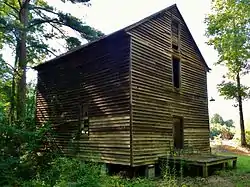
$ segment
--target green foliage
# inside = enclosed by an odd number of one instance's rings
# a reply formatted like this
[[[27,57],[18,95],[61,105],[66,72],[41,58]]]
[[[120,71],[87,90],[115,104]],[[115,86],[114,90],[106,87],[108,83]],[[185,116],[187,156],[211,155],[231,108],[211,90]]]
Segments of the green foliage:
[[[236,99],[237,101],[238,97],[238,93],[240,92],[240,96],[241,94],[243,100],[246,99],[248,99],[250,96],[250,88],[246,86],[242,85],[241,84],[239,92],[237,86],[235,82],[230,81],[226,83],[225,82],[221,82],[223,83],[217,85],[218,90],[220,93],[220,95],[225,97],[225,99]]]
[[[77,38],[73,37],[70,37],[66,39],[67,47],[68,50],[72,49],[81,45],[81,43]]]
[[[216,115],[215,113],[211,119],[211,123],[214,124],[219,124],[223,125],[224,124],[224,120],[223,119],[220,115],[216,113]]]
[[[122,178],[119,176],[106,176],[106,177],[103,183],[102,187],[155,187],[159,186],[156,181],[151,180],[143,178],[139,178],[129,179]]]
[[[101,186],[104,179],[100,171],[100,165],[91,163],[86,163],[82,161],[79,159],[73,158],[59,157],[51,161],[49,164],[49,167],[44,170],[40,170],[40,172],[30,181],[29,182],[46,186],[56,186],[60,187],[67,186],[97,186],[95,187]]]
[[[225,125],[227,127],[234,127],[234,121],[231,119],[224,121],[225,120],[221,117],[223,116],[221,116],[217,113],[215,113],[212,117],[210,121],[211,121],[212,124],[220,124],[221,126]]]
[[[232,127],[230,128],[225,125],[217,124],[211,124],[210,127],[210,138],[213,139],[216,137],[219,137],[223,139],[232,139],[234,137],[235,131],[234,127]]]
[[[249,145],[250,142],[250,130],[246,130],[246,140]]]
[[[38,129],[35,127],[35,123],[31,120],[27,120],[27,121],[10,125],[4,121],[1,121],[0,130],[0,145],[1,149],[0,160],[0,186],[7,185],[5,184],[12,185],[16,183],[20,180],[26,180],[31,178],[36,173],[37,165],[37,160],[38,158],[37,153],[43,144],[47,139],[46,134],[51,130],[50,126],[46,125]]]
[[[29,14],[27,22],[28,22],[27,27],[25,31],[27,35],[26,41],[27,51],[27,62],[31,64],[35,63],[39,63],[44,60],[46,55],[53,55],[59,50],[52,47],[47,41],[49,41],[52,39],[64,39],[66,40],[71,39],[77,40],[81,43],[81,38],[76,38],[68,34],[65,30],[65,26],[77,32],[81,35],[82,39],[89,41],[94,40],[104,35],[101,32],[87,25],[79,18],[77,18],[72,15],[68,13],[63,12],[59,10],[55,7],[50,6],[48,2],[43,0],[38,1],[30,1],[29,3],[28,10]],[[0,16],[0,34],[2,40],[0,40],[0,44],[5,44],[14,49],[17,54],[19,49],[15,48],[20,40],[20,32],[24,29],[22,24],[19,18],[19,13],[21,9],[18,2],[13,0],[5,0],[0,2],[1,11]],[[69,2],[76,3],[83,3],[84,5],[88,5],[89,0],[72,0]]]
[[[53,48],[47,41],[54,39],[64,39],[73,38],[73,36],[68,35],[65,31],[65,26],[79,33],[83,39],[89,41],[94,40],[104,35],[101,32],[85,24],[81,19],[77,18],[72,15],[68,13],[63,12],[59,10],[55,7],[50,6],[47,2],[43,0],[29,2],[28,11],[29,12],[27,29],[25,27],[25,31],[27,35],[26,43],[27,49],[27,62],[31,64],[34,63],[39,63],[44,59],[46,55],[54,55],[58,49]],[[0,36],[2,36],[0,43],[7,45],[13,49],[18,53],[16,47],[21,38],[20,37],[20,32],[24,29],[22,24],[19,19],[19,13],[21,9],[19,3],[13,0],[5,0],[0,2],[1,11],[0,16]],[[76,1],[72,0],[69,2],[76,3],[82,3],[86,5],[90,0],[86,0]],[[76,41],[78,39],[74,37]]]
[[[230,128],[231,127],[236,127],[232,124],[234,124],[234,121],[232,119],[228,119],[230,120],[224,121],[224,125],[227,125],[225,126]]]
[[[216,112],[211,119],[210,130],[210,138],[213,139],[216,137],[220,136],[223,139],[232,139],[234,137],[235,131],[234,127],[235,128],[233,124],[234,124],[233,120],[231,119],[224,121],[222,117],[218,114]]]
[[[36,99],[36,90],[35,83],[31,81],[27,85],[27,91],[26,96],[27,94],[26,101],[26,118],[29,119],[35,119],[35,115],[36,101],[35,103]]]
[[[250,161],[250,157],[239,154],[235,154],[228,152],[214,152],[217,154],[223,156],[237,156],[237,169],[233,170],[232,170],[230,164],[229,166],[229,170],[218,171],[216,174],[218,175],[216,176],[209,181],[208,179],[208,184],[210,181],[210,184],[209,186],[221,186],[225,187],[230,186],[244,187],[249,186],[250,182],[250,169],[249,165]],[[215,177],[218,179],[220,179],[221,183],[218,185],[218,180],[214,180]]]
[[[219,124],[213,124],[213,122],[210,126],[210,138],[213,139],[221,134],[221,125]]]
[[[248,68],[246,63],[250,56],[249,50],[250,48],[250,34],[249,36],[250,28],[250,5],[248,1],[244,0],[240,0],[236,1],[232,0],[212,0],[212,12],[205,20],[207,27],[206,33],[209,38],[208,44],[213,45],[218,52],[219,56],[219,60],[217,64],[224,64],[228,68],[230,73],[235,74],[239,73],[243,68]]]
[[[228,99],[236,99],[237,105],[239,109],[240,122],[241,134],[241,144],[246,145],[244,126],[244,119],[242,103],[244,99],[249,97],[249,88],[245,86],[241,85],[241,76],[249,73],[250,67],[249,61],[250,57],[250,5],[249,1],[245,0],[212,0],[212,11],[205,20],[205,22],[207,25],[206,34],[209,39],[208,44],[213,45],[215,49],[218,53],[219,59],[216,65],[220,64],[226,67],[228,71],[227,76],[228,80],[224,81],[218,85],[218,89],[221,95]]]
[[[91,41],[103,36],[103,33],[89,26],[84,21],[83,23],[82,18],[78,18],[69,13],[60,10],[56,7],[50,6],[49,1],[41,0],[32,1],[28,0],[19,1],[15,0],[2,0],[0,3],[0,50],[5,45],[13,50],[13,55],[16,58],[11,61],[15,65],[12,70],[13,80],[11,98],[11,120],[16,116],[19,120],[24,120],[25,116],[26,106],[24,101],[26,100],[26,70],[29,65],[33,66],[42,62],[49,56],[56,56],[60,49],[58,48],[54,48],[55,45],[51,45],[51,41],[58,42],[64,41],[66,44],[66,49],[70,49],[74,47],[79,46],[82,42]],[[90,5],[88,0],[70,0],[71,3],[81,3],[84,5]],[[76,33],[77,37],[72,36],[72,33]],[[76,32],[68,32],[69,30]],[[66,3],[66,0],[62,2]],[[17,107],[13,107],[14,104]],[[14,113],[16,109],[16,115]]]
[[[2,120],[7,117],[6,116],[6,115],[9,109],[10,104],[10,100],[11,84],[11,70],[9,66],[7,66],[7,65],[3,59],[2,60],[2,56],[0,53],[0,99],[0,120]]]
[[[250,122],[249,120],[246,124],[246,128],[245,126],[246,132],[246,140],[249,145],[250,143]]]

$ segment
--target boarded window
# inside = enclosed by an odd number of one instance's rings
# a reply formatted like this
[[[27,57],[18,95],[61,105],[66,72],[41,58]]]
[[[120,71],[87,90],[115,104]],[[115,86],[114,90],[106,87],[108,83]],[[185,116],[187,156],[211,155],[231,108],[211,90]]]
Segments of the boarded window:
[[[181,75],[180,68],[180,59],[173,57],[172,62],[173,79],[173,84],[175,88],[180,88],[180,73]]]
[[[172,48],[176,50],[179,50],[179,22],[178,22],[174,20],[172,20],[171,28],[172,34]]]
[[[88,105],[84,104],[82,104],[80,108],[80,128],[81,134],[89,135],[89,120],[88,109]]]

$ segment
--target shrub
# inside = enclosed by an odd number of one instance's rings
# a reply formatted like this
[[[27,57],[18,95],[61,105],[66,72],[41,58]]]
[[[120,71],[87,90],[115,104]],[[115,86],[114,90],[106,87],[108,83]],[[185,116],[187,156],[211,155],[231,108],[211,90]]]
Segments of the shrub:
[[[246,140],[249,145],[250,143],[250,130],[248,131],[247,129],[246,134]]]
[[[227,139],[229,140],[233,138],[235,133],[235,128],[233,127],[229,127],[225,125],[217,124],[210,124],[210,138],[213,139],[216,137],[220,136],[223,139]]]
[[[7,185],[17,185],[20,181],[24,181],[32,179],[36,174],[38,168],[42,165],[39,161],[39,157],[37,154],[46,139],[46,135],[51,129],[49,125],[45,125],[38,129],[35,128],[35,124],[33,120],[29,119],[24,122],[17,122],[14,124],[9,124],[5,121],[0,121],[0,144],[1,148],[0,157],[0,186]]]
[[[97,186],[95,187],[101,186],[103,178],[101,174],[101,172],[100,165],[92,163],[86,163],[76,158],[59,157],[55,159],[50,163],[49,162],[50,167],[45,170],[41,171],[37,175],[33,180],[32,182],[35,183],[41,184],[47,186],[56,186],[60,187],[69,186]]]

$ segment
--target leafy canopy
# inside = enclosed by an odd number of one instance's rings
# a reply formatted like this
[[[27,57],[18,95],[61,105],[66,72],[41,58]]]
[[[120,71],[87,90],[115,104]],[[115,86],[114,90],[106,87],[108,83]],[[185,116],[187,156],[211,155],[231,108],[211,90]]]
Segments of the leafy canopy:
[[[216,115],[215,113],[211,119],[211,123],[214,124],[219,124],[222,126],[226,125],[224,126],[228,127],[234,127],[234,121],[231,119],[224,121],[225,120],[221,117],[223,116],[220,116],[217,112]]]
[[[238,102],[245,99],[249,98],[250,88],[241,84],[240,81],[240,77],[248,73],[249,73],[250,65],[249,61],[250,55],[250,5],[249,0],[212,0],[212,12],[205,20],[207,27],[206,34],[209,39],[208,45],[213,45],[219,56],[219,60],[215,64],[224,66],[228,69],[226,76],[224,74],[223,78],[227,78],[217,85],[218,90],[220,93],[220,95],[225,97],[225,99],[234,99]]]
[[[70,49],[79,46],[84,41],[91,41],[103,36],[103,33],[89,26],[79,18],[78,18],[67,12],[63,12],[55,7],[49,5],[49,1],[41,0],[30,0],[23,1],[28,3],[28,23],[26,29],[22,24],[20,18],[20,13],[23,7],[23,6],[20,0],[0,0],[0,49],[4,44],[7,45],[14,50],[14,54],[18,52],[17,48],[20,41],[20,33],[25,30],[26,34],[27,58],[27,63],[41,63],[47,55],[51,55],[55,56],[59,49],[54,47],[51,42],[64,40],[66,44],[64,47]],[[67,0],[72,3],[82,3],[85,5],[90,5],[88,0]],[[61,0],[63,3],[68,2],[65,0]],[[72,33],[76,33],[76,36],[72,36]]]
[[[248,71],[249,67],[248,61],[250,57],[250,5],[249,0],[212,0],[212,13],[205,20],[207,27],[206,35],[210,38],[208,44],[213,45],[218,52],[219,56],[219,61],[215,64],[220,64],[224,65],[228,68],[231,75],[235,75],[243,70]]]

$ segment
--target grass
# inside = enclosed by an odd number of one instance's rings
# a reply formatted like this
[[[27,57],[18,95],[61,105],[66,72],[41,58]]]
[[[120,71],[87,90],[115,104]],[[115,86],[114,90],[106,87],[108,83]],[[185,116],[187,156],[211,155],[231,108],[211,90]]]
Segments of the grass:
[[[231,182],[234,185],[232,186],[241,187],[250,187],[250,156],[241,155],[232,153],[219,153],[220,155],[224,155],[228,156],[228,155],[232,156],[236,156],[238,157],[237,162],[237,169],[233,170],[229,169],[229,170],[219,172],[218,175],[226,180]]]
[[[215,172],[213,175],[206,178],[198,177],[183,177],[185,178],[175,176],[172,174],[167,174],[162,178],[158,178],[153,180],[149,180],[144,178],[140,179],[123,179],[117,176],[110,177],[108,181],[108,185],[103,185],[110,187],[145,187],[250,187],[250,156],[246,156],[230,152],[226,152],[217,151],[215,154],[227,156],[238,156],[237,165],[237,169],[230,168],[226,170],[220,171]]]
[[[186,177],[183,179],[178,178],[173,176],[175,181],[174,185],[170,185],[169,181],[164,181],[164,179],[159,179],[158,181],[158,185],[155,186],[169,186],[173,187],[179,185],[177,186],[194,187],[250,187],[250,156],[246,156],[229,152],[216,152],[215,154],[227,156],[237,156],[237,169],[232,169],[231,167],[226,170],[220,171],[215,172],[215,173],[207,178],[197,177]],[[161,185],[164,184],[166,185]]]

